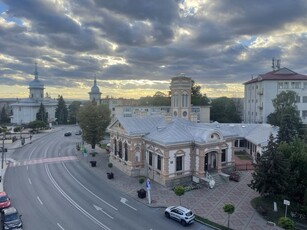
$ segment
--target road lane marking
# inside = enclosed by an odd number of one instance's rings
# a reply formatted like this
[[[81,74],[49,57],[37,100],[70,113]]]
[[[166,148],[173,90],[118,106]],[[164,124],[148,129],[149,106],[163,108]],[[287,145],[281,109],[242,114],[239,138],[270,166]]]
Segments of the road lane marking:
[[[63,230],[66,230],[58,223],[57,222],[58,227]]]
[[[125,198],[121,197],[120,202],[121,202],[132,209],[136,211],[137,211],[137,209],[131,206],[126,203],[128,200]]]
[[[32,184],[31,181],[30,177],[29,179],[28,177],[29,184]]]
[[[43,205],[43,203],[39,197],[38,195],[37,198],[41,205]]]
[[[75,178],[67,168],[65,164],[63,162],[62,164],[63,166],[71,177],[82,187],[91,194],[98,199],[112,208],[117,211],[118,209],[113,206],[98,196],[91,191],[83,185],[80,181]]]
[[[65,157],[60,157],[44,158],[34,159],[30,159],[23,161],[19,162],[15,162],[11,165],[9,165],[13,167],[22,166],[27,166],[27,171],[29,165],[33,165],[47,163],[59,163],[67,161],[74,161],[78,160],[78,157],[76,156],[63,156]]]
[[[98,211],[100,211],[104,213],[106,215],[112,219],[115,219],[113,217],[104,211],[103,210],[101,207],[97,206],[94,204],[93,203],[94,208]]]
[[[87,217],[93,222],[102,228],[102,229],[107,230],[111,230],[111,229],[102,223],[89,213],[85,210],[78,204],[69,196],[63,191],[63,190],[57,183],[51,174],[50,170],[49,169],[48,164],[45,164],[45,170],[47,174],[52,183],[56,188],[62,195],[66,200],[70,202],[73,206]]]

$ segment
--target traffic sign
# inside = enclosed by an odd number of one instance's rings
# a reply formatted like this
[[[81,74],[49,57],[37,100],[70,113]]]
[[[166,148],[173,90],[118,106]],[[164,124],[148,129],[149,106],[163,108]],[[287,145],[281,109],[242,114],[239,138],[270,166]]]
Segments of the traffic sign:
[[[147,190],[150,190],[151,188],[150,181],[149,177],[146,181],[146,186]]]

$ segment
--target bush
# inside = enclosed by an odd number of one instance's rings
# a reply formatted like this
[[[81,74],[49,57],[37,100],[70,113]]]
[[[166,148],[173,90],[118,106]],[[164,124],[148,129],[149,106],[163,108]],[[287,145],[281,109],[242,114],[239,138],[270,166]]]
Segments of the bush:
[[[21,127],[19,126],[15,127],[14,127],[13,131],[16,132],[20,132],[21,131]]]
[[[144,177],[140,177],[142,178],[139,178],[139,183],[142,184],[145,182],[145,178]]]
[[[114,167],[113,166],[113,165],[110,161],[108,164],[109,169],[110,168]]]
[[[260,205],[256,207],[257,212],[263,216],[266,216],[267,214],[267,209],[264,207]]]
[[[279,218],[278,222],[278,226],[279,226],[285,229],[286,230],[293,230],[295,225],[295,224],[290,218],[286,217],[283,217]]]

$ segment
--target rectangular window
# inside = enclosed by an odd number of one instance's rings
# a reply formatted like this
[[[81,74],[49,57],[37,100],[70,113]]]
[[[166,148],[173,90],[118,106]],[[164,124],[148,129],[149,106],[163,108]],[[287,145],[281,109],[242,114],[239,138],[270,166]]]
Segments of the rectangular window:
[[[161,157],[159,154],[157,157],[157,169],[160,170],[161,170]]]
[[[128,146],[126,142],[125,145],[125,161],[128,161]]]
[[[283,89],[283,82],[279,82],[278,85],[278,89]]]
[[[296,100],[295,101],[296,103],[300,103],[300,96],[296,96]]]
[[[285,89],[289,89],[289,82],[284,82],[283,87]]]
[[[182,171],[183,167],[182,166],[183,160],[183,156],[177,156],[176,159],[176,171]]]
[[[307,118],[307,111],[305,110],[302,111],[302,116],[303,118]]]
[[[307,103],[307,96],[303,96],[303,103]]]
[[[149,165],[152,166],[152,152],[149,152]]]
[[[222,152],[221,161],[224,162],[226,161],[226,149],[223,149]]]
[[[304,84],[304,89],[307,89],[307,82],[302,83]]]

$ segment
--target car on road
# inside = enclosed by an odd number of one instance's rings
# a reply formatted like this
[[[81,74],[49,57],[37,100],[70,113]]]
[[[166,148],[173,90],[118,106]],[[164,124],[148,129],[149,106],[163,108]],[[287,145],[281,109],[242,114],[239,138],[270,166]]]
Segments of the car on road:
[[[77,130],[75,133],[75,135],[81,135],[82,133],[82,131],[81,130]]]
[[[171,218],[178,221],[179,222],[183,225],[185,226],[194,222],[195,216],[192,212],[192,211],[182,206],[171,206],[165,209],[165,215],[167,218]]]
[[[2,229],[8,230],[15,229],[22,230],[23,223],[21,219],[21,215],[18,213],[17,209],[13,207],[11,207],[1,210],[1,224],[3,228]]]
[[[64,136],[71,136],[73,134],[71,132],[68,132],[64,133]]]
[[[7,192],[0,192],[0,210],[6,208],[10,207],[11,204],[10,199],[6,193]]]

